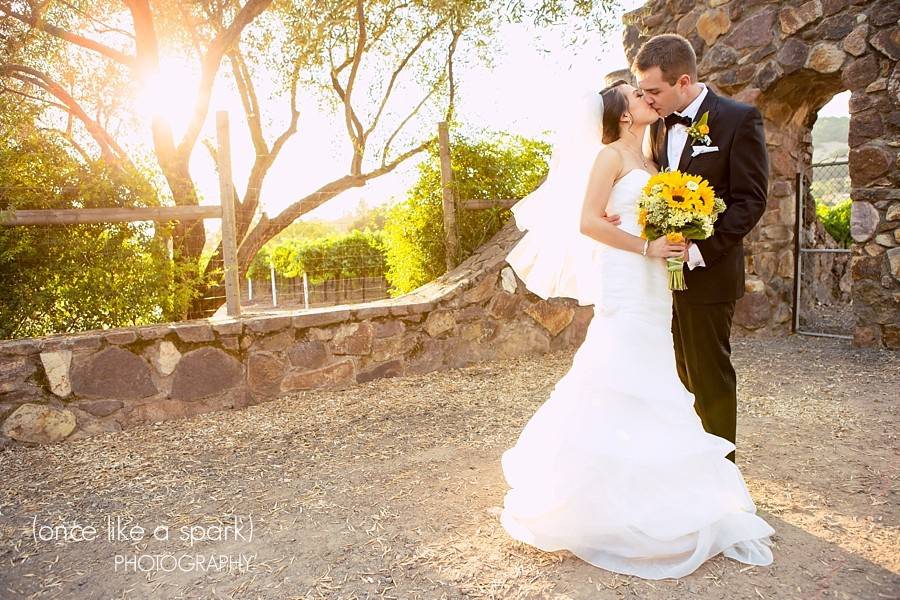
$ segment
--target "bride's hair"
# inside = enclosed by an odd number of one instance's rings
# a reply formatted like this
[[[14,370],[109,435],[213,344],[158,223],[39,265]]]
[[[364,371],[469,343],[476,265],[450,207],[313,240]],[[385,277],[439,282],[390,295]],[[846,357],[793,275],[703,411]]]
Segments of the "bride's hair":
[[[603,102],[602,126],[603,130],[602,141],[605,144],[609,144],[617,140],[621,137],[620,125],[620,117],[628,112],[628,100],[618,87],[628,82],[620,79],[615,81],[609,85],[600,92]]]

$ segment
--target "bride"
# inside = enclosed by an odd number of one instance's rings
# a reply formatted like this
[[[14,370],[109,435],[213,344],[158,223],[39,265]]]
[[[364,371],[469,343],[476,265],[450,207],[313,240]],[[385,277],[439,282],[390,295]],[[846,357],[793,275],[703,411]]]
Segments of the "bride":
[[[514,446],[503,453],[501,463],[508,486],[499,520],[511,537],[546,551],[566,550],[602,569],[649,579],[678,578],[691,573],[717,553],[753,565],[770,565],[773,528],[758,515],[738,467],[726,457],[735,448],[732,442],[706,432],[694,407],[694,398],[678,378],[671,331],[672,301],[664,258],[685,254],[685,245],[667,242],[665,236],[649,243],[640,236],[636,204],[642,188],[658,168],[644,156],[646,127],[660,117],[634,87],[620,80],[589,98],[555,145],[547,182],[512,208],[519,228],[528,230],[506,259],[529,290],[543,297],[573,297],[582,305],[594,304],[594,315],[570,368],[527,423]]]

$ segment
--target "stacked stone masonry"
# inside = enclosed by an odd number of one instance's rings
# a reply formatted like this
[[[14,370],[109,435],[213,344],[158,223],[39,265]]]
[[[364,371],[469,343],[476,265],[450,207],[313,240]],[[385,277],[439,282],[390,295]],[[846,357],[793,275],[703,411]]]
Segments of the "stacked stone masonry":
[[[380,378],[422,373],[467,365],[483,360],[566,348],[580,345],[593,312],[569,299],[543,300],[527,291],[503,259],[521,235],[511,220],[494,238],[452,272],[404,297],[361,304],[238,319],[215,319],[0,342],[0,445],[52,443],[215,410],[237,409],[299,391],[325,388],[338,389]]]

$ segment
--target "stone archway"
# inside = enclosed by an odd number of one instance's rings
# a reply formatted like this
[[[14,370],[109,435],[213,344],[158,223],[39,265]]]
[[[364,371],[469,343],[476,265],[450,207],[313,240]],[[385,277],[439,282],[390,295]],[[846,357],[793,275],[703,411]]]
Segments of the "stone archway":
[[[821,107],[838,92],[850,90],[850,172],[852,187],[852,296],[855,315],[854,344],[900,348],[900,134],[900,28],[900,4],[892,0],[812,0],[798,6],[757,0],[710,0],[701,4],[685,0],[654,0],[625,16],[625,50],[630,61],[643,41],[660,33],[678,33],[690,39],[698,57],[698,77],[717,91],[758,107],[764,116],[770,163],[770,182],[768,208],[760,223],[745,240],[749,292],[739,302],[734,323],[746,333],[787,333],[790,329],[794,271],[795,183],[798,172],[808,174],[811,154],[811,128]]]

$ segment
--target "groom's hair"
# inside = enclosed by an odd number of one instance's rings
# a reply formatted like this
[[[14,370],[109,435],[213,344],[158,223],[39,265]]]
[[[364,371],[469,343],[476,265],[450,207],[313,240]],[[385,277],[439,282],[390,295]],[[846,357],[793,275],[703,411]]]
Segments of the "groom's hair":
[[[697,81],[696,55],[690,42],[682,36],[677,34],[662,34],[653,37],[641,46],[633,62],[633,70],[646,71],[655,66],[659,67],[665,80],[672,86],[684,74],[689,74],[693,83]]]

